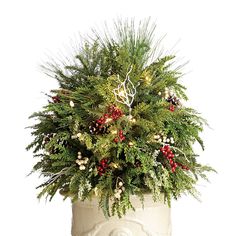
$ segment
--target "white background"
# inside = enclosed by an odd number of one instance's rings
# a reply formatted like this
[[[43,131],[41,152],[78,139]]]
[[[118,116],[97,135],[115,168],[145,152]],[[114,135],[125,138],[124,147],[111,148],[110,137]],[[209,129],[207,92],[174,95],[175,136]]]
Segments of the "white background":
[[[40,182],[36,176],[25,177],[30,171],[34,161],[30,152],[26,152],[24,148],[32,140],[29,131],[23,128],[31,123],[26,119],[33,111],[38,111],[45,102],[45,98],[42,93],[56,86],[55,80],[46,77],[40,70],[39,66],[47,54],[51,55],[59,53],[79,33],[89,32],[90,27],[103,24],[105,20],[109,22],[118,16],[142,18],[150,16],[156,21],[159,35],[167,34],[163,44],[166,51],[179,41],[175,49],[180,57],[191,62],[184,68],[188,72],[182,81],[188,88],[188,93],[192,106],[201,112],[208,120],[213,129],[206,129],[203,135],[207,150],[201,154],[201,161],[210,164],[216,168],[219,173],[210,176],[211,184],[203,183],[199,184],[199,189],[202,193],[202,204],[190,197],[183,197],[177,202],[173,202],[172,210],[173,236],[236,236],[235,217],[235,170],[236,166],[235,143],[235,66],[236,42],[235,25],[236,19],[234,1],[226,0],[202,0],[194,1],[186,0],[172,1],[168,0],[162,1],[155,0],[135,1],[121,0],[117,1],[107,0],[92,1],[52,0],[20,0],[1,0],[0,5],[0,124],[0,157],[0,236],[18,236],[70,236],[71,215],[70,200],[63,202],[61,197],[57,196],[53,202],[47,204],[43,199],[40,203],[36,198],[37,191],[33,188]]]

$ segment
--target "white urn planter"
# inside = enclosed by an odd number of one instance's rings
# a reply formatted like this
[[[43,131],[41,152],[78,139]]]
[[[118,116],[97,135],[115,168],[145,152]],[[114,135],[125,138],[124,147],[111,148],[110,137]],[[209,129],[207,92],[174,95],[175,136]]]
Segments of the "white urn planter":
[[[171,209],[167,205],[162,202],[153,202],[151,195],[145,195],[144,209],[143,209],[139,200],[137,197],[133,196],[131,200],[133,205],[136,209],[135,211],[131,210],[127,212],[127,213],[124,217],[120,219],[116,216],[106,219],[103,214],[102,210],[98,209],[98,201],[95,197],[90,201],[82,202],[78,201],[72,205],[72,212],[73,216],[72,221],[72,236],[171,236]]]

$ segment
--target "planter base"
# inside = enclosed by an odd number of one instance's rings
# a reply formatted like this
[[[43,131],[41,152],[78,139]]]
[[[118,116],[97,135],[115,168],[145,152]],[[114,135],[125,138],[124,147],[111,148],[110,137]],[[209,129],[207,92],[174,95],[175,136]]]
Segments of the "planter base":
[[[79,202],[73,203],[72,208],[73,217],[72,220],[72,236],[171,236],[171,223],[170,208],[165,204],[161,202],[153,202],[151,195],[146,195],[144,204],[145,208],[143,209],[139,200],[136,196],[132,197],[131,201],[133,205],[136,209],[135,212],[131,210],[121,219],[115,216],[108,219],[104,218],[102,211],[98,207],[98,202],[96,198],[91,201]]]

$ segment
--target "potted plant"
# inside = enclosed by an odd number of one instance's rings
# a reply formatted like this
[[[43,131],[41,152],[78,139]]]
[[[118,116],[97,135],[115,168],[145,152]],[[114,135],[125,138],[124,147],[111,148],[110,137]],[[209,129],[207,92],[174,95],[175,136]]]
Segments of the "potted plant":
[[[73,220],[72,235],[171,235],[169,206],[172,198],[176,199],[180,197],[182,193],[189,193],[194,196],[198,196],[195,185],[199,177],[206,179],[205,171],[213,171],[211,167],[199,164],[192,144],[198,142],[204,150],[203,142],[199,135],[206,121],[193,109],[182,104],[187,99],[184,86],[179,83],[179,78],[183,76],[179,67],[174,67],[175,55],[156,56],[155,51],[159,43],[154,41],[154,34],[155,26],[146,21],[141,23],[136,30],[134,22],[127,22],[118,21],[115,25],[115,31],[110,34],[106,31],[104,36],[95,32],[93,36],[84,41],[71,62],[65,61],[60,65],[56,63],[47,64],[47,71],[58,81],[59,87],[51,91],[48,104],[40,111],[33,114],[30,118],[36,118],[38,122],[32,126],[34,139],[27,149],[33,148],[34,155],[39,159],[33,169],[40,172],[46,179],[39,187],[41,191],[38,196],[48,195],[51,200],[58,191],[66,198],[70,197],[73,202]]]

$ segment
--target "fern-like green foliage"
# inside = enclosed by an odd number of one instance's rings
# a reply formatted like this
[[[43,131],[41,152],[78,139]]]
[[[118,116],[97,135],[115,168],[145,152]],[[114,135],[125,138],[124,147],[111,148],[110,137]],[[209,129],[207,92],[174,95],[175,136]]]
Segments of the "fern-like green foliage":
[[[99,204],[107,217],[116,214],[120,217],[125,214],[128,209],[133,209],[130,195],[138,195],[143,202],[144,193],[151,193],[155,201],[163,199],[170,204],[172,198],[176,199],[184,193],[189,193],[197,197],[196,183],[199,177],[207,178],[206,172],[214,170],[210,167],[202,165],[197,162],[197,156],[193,149],[193,143],[198,142],[204,149],[203,142],[199,135],[203,128],[205,121],[196,111],[181,104],[181,100],[187,100],[184,87],[179,83],[179,79],[182,75],[178,68],[172,68],[176,56],[170,55],[155,58],[155,48],[159,45],[153,41],[155,26],[146,21],[136,29],[134,22],[127,22],[118,21],[115,25],[115,30],[112,35],[106,32],[104,36],[96,33],[82,44],[80,50],[74,57],[71,64],[65,62],[62,67],[55,63],[47,65],[48,72],[59,82],[59,87],[51,91],[48,104],[39,112],[35,113],[30,117],[37,120],[36,124],[31,127],[34,140],[26,149],[33,149],[34,155],[38,160],[33,169],[40,172],[47,180],[38,187],[42,189],[38,197],[46,195],[52,198],[58,190],[65,198],[70,197],[73,201],[89,199],[95,195],[100,199]],[[115,97],[115,90],[129,77],[122,91]],[[118,118],[112,117],[111,106],[121,113]],[[174,157],[169,156],[163,151],[165,147],[169,148]],[[134,99],[131,103],[131,97],[127,98],[132,93]],[[125,100],[119,102],[122,95]],[[102,117],[104,122],[98,122]]]

